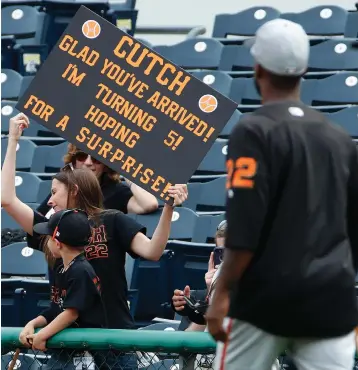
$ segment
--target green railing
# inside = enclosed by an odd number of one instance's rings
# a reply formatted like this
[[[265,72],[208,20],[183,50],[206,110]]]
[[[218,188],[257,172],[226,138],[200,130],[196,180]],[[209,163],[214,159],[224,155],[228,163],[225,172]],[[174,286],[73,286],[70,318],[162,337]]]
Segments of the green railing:
[[[33,351],[22,346],[18,339],[22,328],[1,328],[2,369],[9,369],[15,364],[14,370],[18,369],[45,370],[49,369],[56,370],[100,370],[104,369],[119,370],[152,370],[156,369],[167,370],[202,370],[213,369],[213,363],[216,344],[208,333],[147,330],[118,330],[96,329],[67,329],[52,337],[46,344],[48,350],[44,352]]]
[[[138,350],[143,351],[153,351],[173,352],[214,353],[216,346],[215,342],[208,333],[200,332],[165,331],[149,330],[122,330],[100,329],[66,329],[51,338],[47,343],[48,348],[57,349],[67,348],[74,349],[83,349],[83,348],[96,350],[115,349],[126,351]],[[22,328],[1,328],[1,343],[2,347],[11,348],[23,347],[18,339]]]

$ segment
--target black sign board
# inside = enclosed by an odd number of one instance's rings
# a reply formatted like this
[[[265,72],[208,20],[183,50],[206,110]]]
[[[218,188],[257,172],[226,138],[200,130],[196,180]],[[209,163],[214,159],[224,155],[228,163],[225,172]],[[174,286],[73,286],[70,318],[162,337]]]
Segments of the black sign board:
[[[222,129],[232,115],[237,105],[233,102],[114,26],[82,5],[76,14],[17,105],[16,108],[130,180],[167,202],[171,199],[165,194],[171,184],[187,183]]]

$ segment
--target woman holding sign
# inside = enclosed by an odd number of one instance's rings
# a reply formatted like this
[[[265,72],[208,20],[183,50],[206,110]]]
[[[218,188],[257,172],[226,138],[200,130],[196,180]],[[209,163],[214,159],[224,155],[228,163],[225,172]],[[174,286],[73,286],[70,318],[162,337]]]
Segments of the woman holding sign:
[[[144,214],[152,212],[158,209],[158,202],[154,195],[151,194],[128,180],[126,180],[127,185],[123,184],[119,177],[119,174],[86,153],[82,151],[72,144],[68,144],[68,151],[64,157],[64,163],[77,169],[82,168],[90,170],[95,174],[99,181],[104,199],[104,207],[107,209],[116,209],[124,213]],[[46,215],[51,209],[48,203],[51,193],[41,204],[37,210],[41,214]]]
[[[174,200],[174,206],[166,204],[164,208],[157,227],[151,240],[146,237],[144,227],[121,212],[116,210],[102,210],[102,193],[96,177],[91,171],[80,169],[71,170],[68,165],[67,169],[54,176],[52,183],[51,196],[49,204],[56,212],[68,208],[81,208],[90,216],[93,228],[93,235],[89,244],[85,249],[86,257],[92,265],[101,282],[103,299],[109,328],[114,329],[132,329],[134,325],[127,303],[127,284],[125,274],[125,262],[126,252],[135,257],[140,257],[150,260],[159,260],[168,241],[173,211],[173,207],[182,204],[187,198],[188,194],[186,185],[176,185],[170,188],[168,193]],[[16,147],[23,130],[29,127],[29,121],[26,115],[21,113],[14,117],[10,121],[8,146],[2,170],[2,205],[8,214],[14,218],[28,234],[28,238],[32,247],[43,250],[47,254],[50,267],[54,270],[60,262],[48,254],[47,239],[42,239],[33,232],[33,226],[38,223],[47,221],[45,217],[39,214],[17,198],[15,189],[16,155]],[[31,325],[25,327],[22,333],[21,340],[25,346],[29,346],[25,336],[33,334],[34,329]],[[123,363],[127,362],[129,358],[125,358]],[[133,369],[137,366],[133,361]],[[52,286],[53,292],[57,287]],[[107,356],[106,362],[110,361]]]

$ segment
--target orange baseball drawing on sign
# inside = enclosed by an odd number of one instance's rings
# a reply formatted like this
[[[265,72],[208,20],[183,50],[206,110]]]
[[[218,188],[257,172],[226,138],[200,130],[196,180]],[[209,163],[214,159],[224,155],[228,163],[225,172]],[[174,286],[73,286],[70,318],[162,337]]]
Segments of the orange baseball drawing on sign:
[[[212,95],[208,94],[203,96],[202,96],[199,101],[199,106],[202,111],[206,113],[211,113],[215,111],[218,105],[217,99]]]
[[[93,20],[89,20],[85,22],[82,27],[82,32],[86,38],[93,39],[99,36],[101,29],[100,25],[97,21]]]

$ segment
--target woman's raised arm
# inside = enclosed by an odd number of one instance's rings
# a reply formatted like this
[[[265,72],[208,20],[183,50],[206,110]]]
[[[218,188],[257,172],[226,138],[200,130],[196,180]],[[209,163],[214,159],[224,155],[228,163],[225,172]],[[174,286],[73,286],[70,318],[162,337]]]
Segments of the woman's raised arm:
[[[29,127],[29,120],[22,112],[10,119],[10,123],[7,149],[4,162],[2,169],[1,184],[1,205],[11,217],[13,217],[18,224],[24,229],[24,231],[31,235],[33,234],[33,224],[34,214],[33,210],[19,199],[17,198],[15,188],[16,160],[16,153],[18,142],[24,129]]]
[[[166,204],[163,209],[163,211],[158,224],[151,239],[147,238],[143,233],[138,233],[133,239],[131,245],[131,250],[136,254],[148,260],[159,260],[167,244],[170,233],[172,216],[173,214],[173,207]],[[168,192],[169,195],[174,198],[174,205],[177,206],[182,204],[187,199],[188,195],[187,185],[178,184],[170,188]]]

